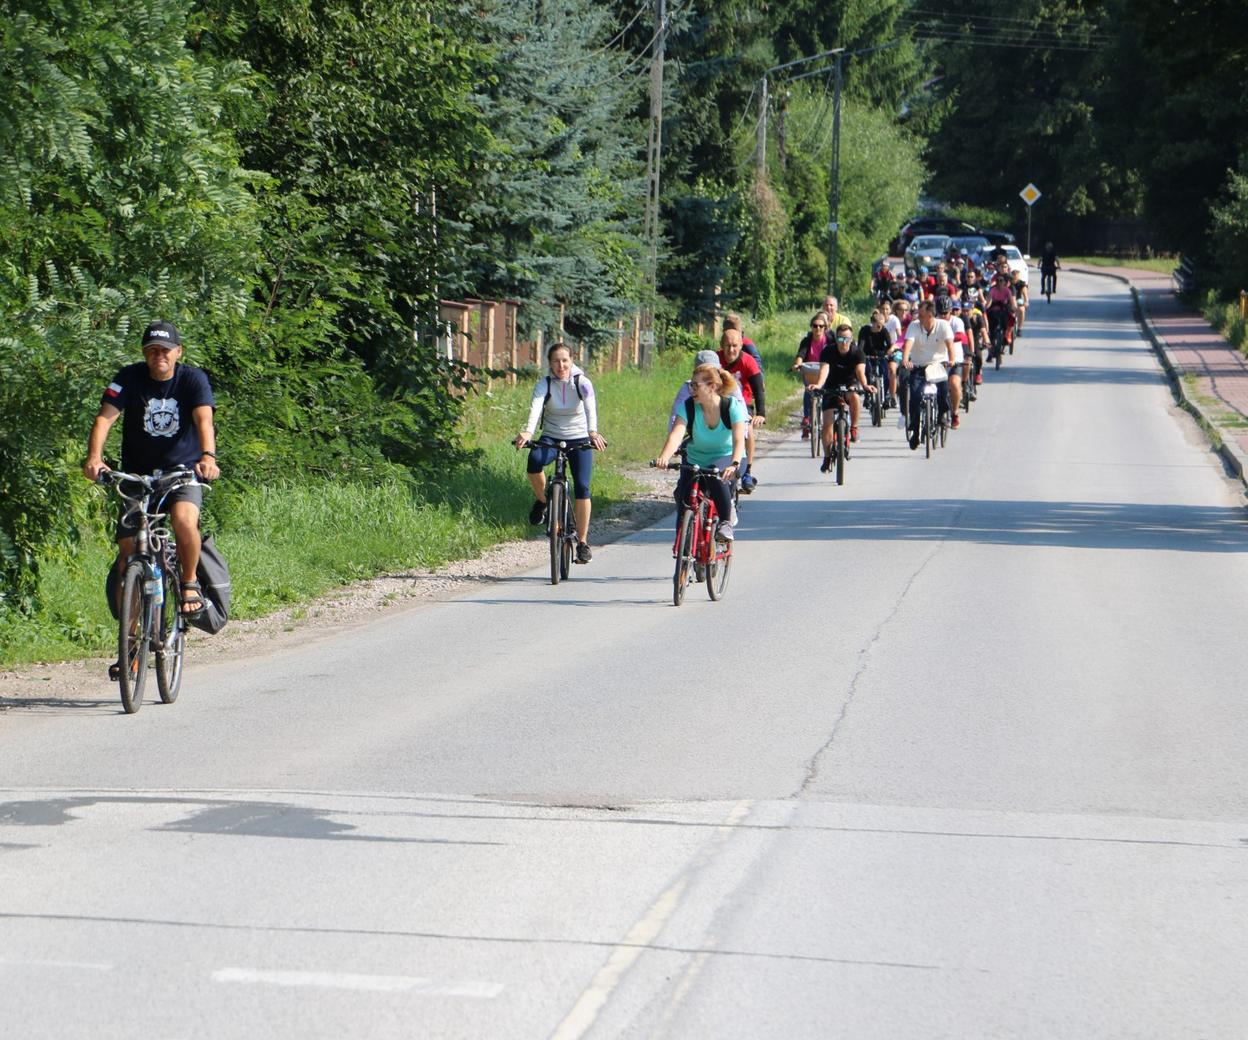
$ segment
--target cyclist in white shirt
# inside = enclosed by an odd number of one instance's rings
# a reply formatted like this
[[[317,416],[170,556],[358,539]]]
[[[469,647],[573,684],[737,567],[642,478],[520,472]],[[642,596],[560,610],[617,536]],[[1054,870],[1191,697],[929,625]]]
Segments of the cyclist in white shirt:
[[[573,363],[570,349],[561,342],[552,345],[547,354],[549,374],[539,378],[534,386],[528,423],[513,442],[519,449],[528,445],[540,421],[543,437],[552,441],[564,441],[571,449],[589,445],[601,451],[607,444],[597,431],[597,402],[591,382]],[[592,557],[588,536],[591,511],[590,483],[592,476],[592,451],[575,450],[569,456],[569,467],[573,479],[575,520],[578,534],[577,563],[588,563]],[[528,518],[534,526],[544,523],[546,503],[546,487],[545,468],[555,460],[556,448],[539,445],[530,452],[526,472],[536,498]]]
[[[960,316],[954,313],[954,299],[947,295],[936,297],[936,313],[939,319],[948,321],[953,340],[950,357],[951,367],[949,372],[948,387],[949,406],[952,413],[951,427],[957,429],[960,424],[958,408],[961,402],[961,373],[965,355],[963,345],[966,341],[966,333],[965,326]]]
[[[903,368],[907,370],[911,401],[920,401],[925,380],[925,368],[931,363],[939,363],[948,368],[953,352],[953,334],[948,322],[935,316],[935,300],[925,299],[918,304],[918,317],[907,328],[903,351]],[[911,450],[917,449],[919,443],[921,407],[909,408],[908,421],[908,437]],[[937,382],[937,402],[940,415],[949,411],[947,381]]]

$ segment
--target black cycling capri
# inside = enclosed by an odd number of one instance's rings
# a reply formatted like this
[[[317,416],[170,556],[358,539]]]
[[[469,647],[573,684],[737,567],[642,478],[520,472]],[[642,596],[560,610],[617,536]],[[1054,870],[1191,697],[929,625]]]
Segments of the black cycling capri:
[[[589,499],[593,465],[593,450],[574,450],[569,453],[569,468],[572,475],[575,498],[579,500]],[[555,461],[557,450],[554,446],[539,445],[530,450],[526,471],[531,474],[542,472],[546,467]],[[591,444],[588,438],[565,441],[570,449]]]
[[[168,514],[173,503],[184,501],[189,501],[198,508],[202,508],[203,500],[203,487],[198,484],[189,484],[175,489],[163,497],[163,505],[155,504],[162,512]],[[127,504],[122,501],[116,529],[116,539],[133,538],[138,533],[138,512],[131,513],[128,521],[126,517]]]

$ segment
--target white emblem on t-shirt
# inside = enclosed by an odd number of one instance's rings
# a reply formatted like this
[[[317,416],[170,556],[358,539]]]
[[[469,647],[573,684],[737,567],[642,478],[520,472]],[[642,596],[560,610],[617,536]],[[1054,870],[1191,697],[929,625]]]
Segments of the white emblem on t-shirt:
[[[153,437],[173,437],[178,434],[180,427],[180,413],[176,398],[151,398],[147,402],[144,418],[144,430]]]

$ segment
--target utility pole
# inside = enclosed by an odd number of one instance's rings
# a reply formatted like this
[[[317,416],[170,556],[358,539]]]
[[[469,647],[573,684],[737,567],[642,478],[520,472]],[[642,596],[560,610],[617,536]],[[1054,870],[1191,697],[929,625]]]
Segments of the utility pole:
[[[659,201],[665,41],[666,33],[666,0],[655,0],[656,18],[656,37],[652,55],[650,85],[650,123],[647,158],[647,178],[648,192],[645,217],[645,235],[649,244],[649,267],[648,271],[651,293],[657,297],[657,260],[660,223]],[[642,312],[640,355],[642,367],[647,369],[652,365],[655,341],[652,305]]]
[[[840,176],[839,168],[841,99],[842,89],[842,53],[837,53],[836,58],[834,96],[832,156],[829,208],[829,257],[828,294],[836,295],[838,251]]]
[[[764,73],[761,82],[756,151],[758,172],[760,177],[765,178],[766,164],[767,125],[769,102],[767,73]]]

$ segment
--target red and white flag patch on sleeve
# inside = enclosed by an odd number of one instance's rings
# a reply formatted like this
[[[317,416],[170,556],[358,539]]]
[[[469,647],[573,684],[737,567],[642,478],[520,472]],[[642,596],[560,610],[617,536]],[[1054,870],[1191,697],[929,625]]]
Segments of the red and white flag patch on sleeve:
[[[105,396],[110,397],[117,397],[121,395],[122,391],[122,387],[115,382],[108,385],[105,391]]]

